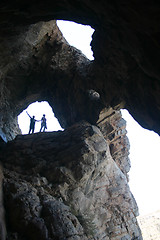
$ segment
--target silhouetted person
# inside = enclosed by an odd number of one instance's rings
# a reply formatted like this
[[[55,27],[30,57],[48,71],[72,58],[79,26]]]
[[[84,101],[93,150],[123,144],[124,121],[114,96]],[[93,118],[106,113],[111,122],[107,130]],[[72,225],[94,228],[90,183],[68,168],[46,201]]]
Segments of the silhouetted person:
[[[35,126],[35,122],[37,121],[41,121],[40,120],[36,120],[35,117],[36,116],[31,117],[28,113],[29,112],[26,112],[27,114],[30,118],[30,122],[29,133],[27,134],[34,133]]]
[[[44,133],[46,128],[47,129],[46,121],[45,114],[43,114],[43,116],[41,120],[41,124],[40,133],[42,130],[42,128]]]

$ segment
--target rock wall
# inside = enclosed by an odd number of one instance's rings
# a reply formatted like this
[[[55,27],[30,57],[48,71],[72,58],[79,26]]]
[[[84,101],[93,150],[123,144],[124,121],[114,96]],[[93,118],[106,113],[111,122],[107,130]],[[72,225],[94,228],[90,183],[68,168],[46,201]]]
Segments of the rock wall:
[[[138,212],[137,206],[133,197],[130,191],[126,177],[113,159],[110,153],[109,145],[98,128],[85,122],[81,122],[76,124],[64,131],[45,133],[38,133],[30,135],[20,135],[14,140],[6,144],[1,155],[0,160],[3,162],[5,179],[4,184],[4,196],[5,202],[8,239],[27,239],[41,239],[45,240],[58,239],[75,239],[88,240],[95,239],[100,240],[141,239],[141,233],[136,220]]]
[[[101,112],[99,116],[99,120],[97,121],[97,125],[99,126],[104,137],[108,143],[110,148],[110,152],[113,158],[117,165],[120,169],[125,175],[128,179],[128,172],[130,171],[131,163],[130,165],[129,152],[130,146],[128,138],[126,135],[127,134],[126,127],[126,122],[122,117],[122,115],[120,111],[116,111],[110,108],[109,110],[105,109],[104,108]]]
[[[126,135],[125,124],[117,110],[125,107],[143,127],[153,130],[160,134],[160,98],[159,94],[160,86],[160,50],[159,46],[160,12],[160,4],[155,1],[128,1],[124,0],[116,1],[103,0],[97,1],[84,0],[80,1],[65,0],[53,1],[20,1],[2,0],[0,4],[0,141],[1,161],[3,162],[5,175],[4,184],[8,238],[21,240],[30,239],[35,239],[36,235],[41,239],[87,239],[91,239],[91,234],[97,239],[132,239],[141,238],[135,218],[137,210],[132,196],[128,188],[127,177],[130,166],[128,155],[129,144]],[[22,136],[7,144],[5,142],[13,140],[20,132],[17,122],[17,115],[33,101],[48,101],[65,132],[58,134],[53,142],[55,133],[42,135]],[[95,61],[90,61],[78,50],[70,46],[63,37],[56,25],[56,19],[72,20],[84,24],[88,24],[95,29],[91,45],[94,53]],[[72,140],[72,125],[82,139]],[[68,137],[73,147],[63,140],[69,131],[71,135]],[[81,121],[88,121],[89,125],[83,125],[75,124]],[[48,141],[48,145],[43,146],[43,141]],[[62,141],[65,149],[59,146]],[[93,134],[89,133],[84,129],[89,129]],[[15,213],[16,222],[13,215],[12,211]],[[89,215],[85,216],[88,209]],[[95,126],[99,127],[100,133]],[[12,207],[13,203],[16,212]]]
[[[0,238],[1,240],[5,240],[6,238],[6,228],[5,217],[5,213],[3,201],[3,175],[2,166],[0,166]]]

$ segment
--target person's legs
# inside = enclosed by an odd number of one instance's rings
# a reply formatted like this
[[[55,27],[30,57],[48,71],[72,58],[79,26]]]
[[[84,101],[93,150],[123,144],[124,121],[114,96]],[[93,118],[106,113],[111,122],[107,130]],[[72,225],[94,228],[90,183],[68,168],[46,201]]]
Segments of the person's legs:
[[[46,125],[42,123],[41,126],[40,133],[41,131],[45,132],[46,126]]]
[[[33,125],[32,129],[32,133],[34,133],[34,131],[35,127]]]
[[[43,127],[43,125],[41,125],[40,131],[40,133]]]
[[[35,125],[31,124],[30,125],[29,134],[32,133],[34,133]]]
[[[46,126],[44,124],[43,128],[43,132],[45,132]]]
[[[32,129],[30,125],[29,132],[28,134],[30,134],[30,133]]]

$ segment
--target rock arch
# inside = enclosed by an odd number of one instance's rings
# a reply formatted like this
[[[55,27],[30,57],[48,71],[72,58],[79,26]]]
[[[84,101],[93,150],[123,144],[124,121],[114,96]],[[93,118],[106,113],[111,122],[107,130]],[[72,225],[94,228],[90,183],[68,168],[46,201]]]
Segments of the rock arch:
[[[127,4],[120,2],[116,5],[115,3],[105,3],[102,1],[87,8],[88,4],[83,2],[76,4],[64,4],[63,1],[45,4],[40,0],[38,8],[34,3],[25,5],[25,1],[14,6],[8,2],[7,6],[3,3],[1,9],[1,99],[2,110],[4,111],[6,106],[12,109],[12,105],[19,105],[12,99],[18,97],[18,101],[27,97],[29,90],[32,95],[41,88],[42,95],[46,95],[50,89],[55,90],[57,83],[63,89],[62,85],[65,78],[66,89],[62,93],[64,99],[67,89],[73,92],[79,88],[79,90],[76,96],[80,95],[84,99],[83,93],[84,89],[94,89],[100,93],[104,106],[109,106],[114,107],[118,105],[125,106],[140,124],[159,133],[159,108],[158,91],[159,67],[158,62],[159,50],[156,46],[158,35],[157,31],[159,22],[154,19],[158,19],[158,6],[151,3],[146,3],[144,12],[143,3]],[[58,30],[54,21],[46,22],[38,22],[45,20],[51,20],[55,18],[73,20],[85,24],[89,24],[94,27],[95,31],[93,36],[92,47],[94,54],[95,60],[92,64],[74,49],[67,45]],[[87,118],[84,113],[75,113],[77,106],[69,108],[68,106],[67,112],[74,112],[75,117],[69,120],[63,120],[68,116],[63,117],[62,124],[66,126],[80,119]],[[70,102],[75,102],[77,97],[72,96]],[[133,11],[138,16],[135,20]],[[44,87],[47,82],[49,90]],[[148,105],[150,110],[146,110]],[[43,11],[39,12],[42,7]]]
[[[59,150],[59,145],[53,145],[54,136],[49,137],[47,148],[52,153],[49,158],[44,156],[45,151],[40,151],[41,155],[37,154],[37,139],[40,135],[35,135],[33,140],[19,136],[13,141],[6,144],[0,142],[1,152],[1,160],[4,166],[4,193],[8,208],[7,216],[12,216],[11,203],[16,207],[19,201],[22,211],[17,211],[16,222],[9,222],[16,234],[18,240],[24,237],[22,233],[27,232],[27,238],[37,239],[32,230],[36,229],[37,234],[41,231],[40,238],[46,240],[54,238],[63,239],[69,234],[70,239],[91,239],[90,234],[88,238],[83,225],[78,219],[79,211],[87,223],[86,213],[80,206],[81,199],[96,212],[95,205],[99,211],[95,214],[98,220],[92,218],[92,223],[96,223],[101,231],[91,237],[98,239],[119,239],[123,237],[127,239],[142,238],[136,222],[137,207],[127,185],[127,173],[129,169],[128,155],[118,151],[119,144],[128,150],[125,132],[119,111],[120,108],[126,108],[142,126],[160,133],[159,94],[159,80],[160,76],[159,59],[160,54],[158,42],[159,38],[159,6],[156,2],[122,1],[100,1],[96,2],[84,1],[42,1],[29,3],[24,0],[13,4],[10,0],[0,4],[0,108],[1,112],[0,127],[1,138],[6,141],[14,139],[19,132],[17,124],[17,116],[22,109],[34,100],[47,100],[52,107],[62,127],[67,128],[66,132],[59,136],[60,142],[71,138],[71,145],[64,144],[66,152],[53,152]],[[92,62],[87,59],[76,49],[68,45],[56,25],[56,19],[65,19],[91,25],[95,30],[91,44],[95,60]],[[26,145],[31,146],[36,157],[28,164],[26,157],[30,157],[30,148],[26,149]],[[55,231],[51,230],[50,221],[55,222],[54,215],[59,217],[59,224],[54,226]],[[91,89],[99,94],[100,98],[92,99],[88,93]],[[48,166],[52,166],[55,170],[54,175],[59,179],[53,178],[49,171]],[[105,184],[99,193],[97,186],[104,180]],[[19,225],[21,217],[27,220],[24,225]],[[74,205],[74,215],[69,211],[67,206],[72,207]],[[69,162],[65,162],[62,156],[70,156]],[[25,208],[24,196],[30,209]],[[78,153],[78,169],[75,165]],[[19,193],[21,188],[21,194],[15,196],[15,192]],[[56,159],[52,161],[55,155],[60,157]],[[8,229],[10,235],[12,239],[12,231]],[[55,192],[53,186],[59,187]],[[93,125],[97,125],[101,130],[100,131]],[[12,154],[18,149],[17,155]],[[75,198],[71,199],[71,192]],[[45,171],[40,170],[45,166]],[[29,195],[25,196],[25,190]],[[78,201],[74,201],[78,195]],[[62,213],[57,215],[58,210]],[[37,211],[34,210],[35,203]],[[31,216],[26,214],[32,212]],[[103,166],[106,171],[102,170]]]

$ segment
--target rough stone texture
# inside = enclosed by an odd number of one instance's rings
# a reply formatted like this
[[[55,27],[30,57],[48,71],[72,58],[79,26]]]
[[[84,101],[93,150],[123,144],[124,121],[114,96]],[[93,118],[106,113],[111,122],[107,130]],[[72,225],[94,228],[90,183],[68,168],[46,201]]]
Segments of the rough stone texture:
[[[127,172],[128,173],[131,167],[130,163],[129,154],[129,149],[130,147],[128,137],[125,135],[127,134],[126,127],[126,122],[122,117],[122,115],[120,111],[116,111],[110,108],[109,112],[105,109],[100,113],[99,118],[97,124],[100,128],[103,134],[103,135],[108,143],[110,148],[110,152],[114,160],[120,169],[126,176],[128,178]]]
[[[160,238],[160,211],[157,211],[146,215],[140,216],[137,217],[138,222],[142,232],[143,240],[159,240]]]
[[[44,133],[40,133],[29,135],[19,135],[12,141],[7,143],[0,158],[3,163],[5,176],[4,191],[6,209],[7,229],[11,240],[14,233],[17,237],[16,239],[55,239],[84,240],[91,239],[104,240],[137,239],[141,239],[141,233],[136,220],[136,216],[138,212],[137,206],[128,186],[127,178],[119,168],[113,159],[110,154],[109,145],[98,128],[85,122],[81,122],[74,125],[63,132]]]
[[[131,232],[135,231],[137,236],[138,232],[136,223],[123,226],[124,222],[128,224],[135,212],[131,203],[123,210],[123,205],[127,201],[129,192],[126,179],[130,166],[128,155],[128,142],[125,132],[125,124],[117,112],[121,108],[126,108],[143,127],[154,130],[160,135],[160,60],[160,50],[159,46],[160,32],[160,4],[156,1],[121,0],[117,1],[102,0],[98,1],[84,0],[33,1],[20,0],[22,1],[1,0],[0,5],[0,152],[4,147],[6,141],[14,139],[20,132],[17,122],[17,115],[32,102],[46,100],[52,108],[61,125],[65,129],[82,120],[87,121],[91,124],[99,126],[103,135],[107,142],[112,158],[107,158],[114,170],[106,167],[105,175],[118,180],[111,188],[116,189],[117,194],[117,186],[122,187],[121,194],[114,199],[113,204],[105,194],[105,206],[110,212],[104,215],[98,212],[104,209],[96,208],[97,223],[94,219],[101,232],[105,229],[106,236],[111,234],[112,239],[118,239],[124,234],[129,234],[131,239]],[[39,153],[35,151],[33,162],[29,161],[33,150],[29,143],[38,136],[27,136],[8,145],[4,155],[8,156],[5,165],[5,173],[7,177],[5,183],[6,194],[12,183],[16,186],[8,199],[16,199],[15,193],[25,186],[33,197],[41,199],[37,189],[30,181],[25,179],[24,174],[34,176],[34,171],[39,174],[43,173],[50,182],[61,181],[59,187],[66,181],[74,186],[72,181],[76,180],[77,188],[79,180],[82,185],[80,191],[87,185],[86,191],[91,188],[95,189],[94,180],[98,178],[101,168],[97,172],[96,162],[103,165],[104,161],[100,163],[98,161],[105,158],[98,147],[97,159],[90,159],[91,150],[85,155],[79,150],[84,148],[75,143],[76,152],[64,157],[74,163],[78,160],[78,166],[73,164],[67,166],[62,152],[57,154],[62,157],[56,163],[53,174],[50,174],[50,168],[45,159],[46,154],[40,140],[38,147]],[[55,19],[73,20],[80,23],[91,25],[95,30],[91,44],[95,59],[94,61],[90,61],[78,50],[68,45],[56,25]],[[33,234],[33,225],[38,234],[40,229],[44,230],[42,236],[45,240],[48,231],[52,238],[56,238],[53,228],[44,224],[45,218],[39,218],[31,212],[22,229],[30,228]],[[11,233],[10,239],[25,240],[20,229],[15,232],[10,229]],[[72,233],[84,234],[78,222]],[[52,148],[56,143],[56,149],[63,150],[57,146],[58,142],[49,144],[51,152],[50,158],[53,159]],[[55,198],[55,194],[46,193],[47,198]],[[89,162],[85,165],[80,156],[84,156]],[[21,143],[16,152],[14,148],[17,141]],[[62,189],[66,188],[66,197],[68,197],[68,185],[64,185]],[[132,212],[129,220],[125,215]],[[96,198],[101,200],[101,191]],[[120,210],[115,204],[120,201]],[[57,190],[64,199],[65,194]],[[82,199],[77,191],[78,201]],[[22,163],[19,153],[23,153]],[[92,177],[91,172],[94,168],[95,172]],[[101,176],[101,181],[108,181]],[[23,180],[21,187],[19,177]],[[63,168],[63,160],[67,167]],[[25,204],[31,204],[28,199]],[[119,231],[115,226],[121,226]],[[15,157],[10,159],[11,153]],[[20,200],[21,205],[23,210],[22,200]],[[90,179],[84,179],[90,175]],[[82,179],[86,180],[82,184]],[[111,186],[109,181],[107,186]],[[16,228],[21,228],[19,224]],[[34,234],[30,238],[34,239]],[[99,238],[103,238],[101,233]],[[70,205],[67,201],[66,206]]]
[[[2,188],[3,180],[3,176],[2,167],[0,164],[0,238],[1,240],[5,240],[6,238],[6,227],[5,218],[5,214],[3,200],[3,186]]]
[[[125,0],[115,1],[104,0],[96,1],[85,0],[79,1],[66,0],[52,1],[33,1],[29,2],[25,0],[15,2],[2,0],[0,4],[0,76],[1,92],[0,96],[1,120],[1,136],[5,139],[13,139],[18,131],[16,120],[17,115],[30,103],[37,100],[47,100],[52,107],[61,124],[65,128],[70,126],[76,122],[84,119],[95,124],[99,116],[100,111],[106,107],[116,108],[117,106],[127,108],[136,120],[144,127],[160,133],[160,129],[159,125],[160,119],[160,99],[159,95],[160,87],[159,83],[160,75],[159,57],[160,57],[159,39],[160,17],[160,4],[155,1],[141,1],[133,0],[129,2]],[[94,52],[95,61],[90,61],[83,56],[80,52],[68,45],[61,35],[52,19],[64,19],[73,20],[85,24],[89,24],[96,30],[93,35],[92,48]],[[88,90],[96,90],[100,95],[99,101],[92,101],[88,96]]]
[[[84,234],[83,229],[76,217],[72,214],[69,207],[59,200],[56,200],[52,195],[48,193],[49,191],[45,190],[47,181],[44,177],[32,179],[28,179],[28,181],[22,180],[24,177],[10,173],[6,172],[7,178],[5,182],[5,191],[7,214],[8,219],[8,223],[11,227],[11,230],[16,233],[17,236],[25,239],[62,239],[76,240],[83,239],[87,239]],[[13,233],[9,232],[9,239],[12,239]],[[21,181],[19,182],[19,176]],[[35,184],[35,187],[31,186]]]

